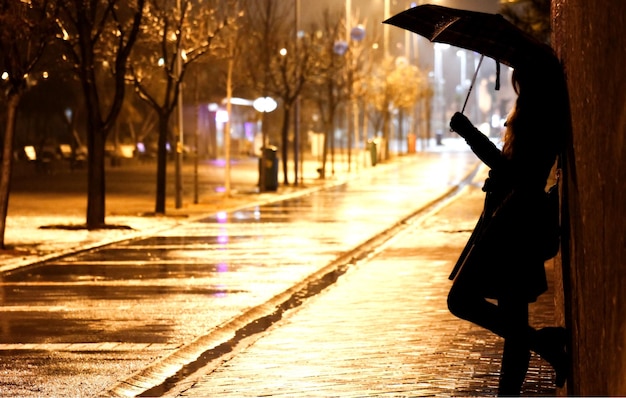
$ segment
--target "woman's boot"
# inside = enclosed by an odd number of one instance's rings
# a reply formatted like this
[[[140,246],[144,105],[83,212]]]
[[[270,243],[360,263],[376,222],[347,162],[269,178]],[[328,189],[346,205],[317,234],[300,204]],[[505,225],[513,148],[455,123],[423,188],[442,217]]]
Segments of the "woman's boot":
[[[556,372],[555,383],[559,388],[563,387],[568,376],[569,368],[569,357],[567,351],[567,333],[565,328],[561,327],[546,327],[536,331],[533,341],[533,345],[532,349],[550,364]]]

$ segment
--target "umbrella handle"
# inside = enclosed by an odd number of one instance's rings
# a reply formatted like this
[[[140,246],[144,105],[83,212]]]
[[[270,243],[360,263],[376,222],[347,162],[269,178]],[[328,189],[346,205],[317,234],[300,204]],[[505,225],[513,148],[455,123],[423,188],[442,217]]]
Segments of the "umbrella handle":
[[[478,72],[482,63],[485,54],[481,54],[481,58],[480,59],[472,80],[464,103],[461,112],[461,114],[463,114],[467,104],[474,85],[477,77]]]

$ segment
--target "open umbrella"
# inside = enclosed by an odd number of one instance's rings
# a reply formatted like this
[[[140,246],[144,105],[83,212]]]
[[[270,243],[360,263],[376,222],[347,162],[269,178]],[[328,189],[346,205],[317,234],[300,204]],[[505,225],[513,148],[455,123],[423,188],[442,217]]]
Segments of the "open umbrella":
[[[416,33],[433,42],[445,43],[458,47],[475,51],[514,68],[526,66],[540,65],[545,62],[558,61],[551,48],[515,26],[499,14],[493,14],[464,10],[429,4],[425,4],[408,9],[388,19],[384,22]]]
[[[537,67],[559,61],[550,47],[539,41],[509,22],[501,15],[452,8],[430,4],[426,4],[408,9],[384,21],[384,23],[393,25],[416,33],[433,42],[445,43],[458,47],[471,50],[494,59],[497,63],[496,90],[499,90],[499,65],[503,63],[513,68],[528,67]],[[461,113],[463,113],[474,85],[479,68],[482,61],[482,57],[476,70]]]

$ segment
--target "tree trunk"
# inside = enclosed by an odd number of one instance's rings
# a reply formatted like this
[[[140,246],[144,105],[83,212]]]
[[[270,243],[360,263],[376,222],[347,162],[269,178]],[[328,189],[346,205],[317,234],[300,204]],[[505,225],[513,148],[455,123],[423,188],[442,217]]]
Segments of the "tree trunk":
[[[0,171],[0,249],[5,249],[5,243],[4,241],[6,225],[6,218],[8,213],[11,173],[12,175],[12,157],[13,143],[15,131],[15,122],[17,110],[21,95],[19,94],[10,94],[8,99],[7,110],[7,115],[2,153],[2,167]]]
[[[326,167],[328,155],[330,144],[330,137],[332,133],[332,122],[327,121],[324,126],[323,154],[322,157],[322,164],[320,176],[324,180],[326,177]]]
[[[389,160],[389,150],[390,128],[390,113],[387,109],[383,113],[383,124],[382,128],[383,132],[383,145],[381,153],[381,160]]]
[[[398,155],[400,155],[404,152],[402,150],[404,142],[404,125],[405,121],[404,114],[404,110],[405,109],[401,108],[398,111],[398,130],[397,147],[396,145]],[[407,153],[408,151],[408,146],[407,148]]]
[[[101,228],[105,225],[105,134],[102,128],[91,128],[88,136],[88,154],[89,158],[88,165],[88,196],[86,222],[87,229],[91,230]],[[93,126],[93,121],[88,125]]]
[[[167,155],[167,150],[166,146],[167,142],[169,118],[169,114],[159,114],[159,129],[157,153],[157,171],[155,213],[160,214],[165,214],[166,190],[166,177]]]
[[[106,130],[101,118],[99,98],[95,82],[96,80],[93,69],[86,68],[81,73],[81,78],[87,111],[87,136],[88,162],[87,185],[88,189],[87,196],[86,229],[91,230],[102,228],[105,224],[105,152]]]
[[[95,66],[98,61],[99,43],[102,38],[101,34],[93,35],[94,32],[102,33],[104,19],[95,20],[88,15],[92,10],[103,9],[98,6],[99,2],[91,2],[93,7],[85,5],[88,2],[74,2],[73,6],[67,6],[73,10],[72,23],[76,29],[77,47],[72,49],[78,68],[77,74],[81,82],[87,111],[88,183],[86,228],[90,230],[105,227],[105,144],[108,133],[114,125],[123,105],[125,90],[126,69],[128,57],[139,32],[145,0],[137,0],[136,9],[127,15],[133,20],[125,34],[111,55],[116,61],[110,65],[115,72],[113,82],[106,82],[107,88],[112,87],[113,93],[112,97],[105,100],[107,91],[100,89],[104,86],[98,83]],[[115,2],[106,2],[105,7],[116,6]]]

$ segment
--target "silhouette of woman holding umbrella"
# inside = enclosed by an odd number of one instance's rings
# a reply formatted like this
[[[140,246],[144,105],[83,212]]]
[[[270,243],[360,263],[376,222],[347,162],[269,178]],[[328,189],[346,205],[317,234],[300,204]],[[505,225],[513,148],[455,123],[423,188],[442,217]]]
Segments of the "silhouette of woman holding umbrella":
[[[537,353],[552,365],[556,373],[556,384],[562,388],[567,374],[566,334],[564,328],[548,327],[538,330],[528,324],[528,305],[547,289],[545,270],[543,225],[547,216],[545,186],[557,156],[561,135],[568,126],[567,109],[563,104],[564,93],[558,68],[543,66],[539,69],[531,66],[514,69],[513,84],[518,95],[514,109],[507,120],[503,147],[500,151],[491,141],[476,129],[464,115],[457,113],[451,118],[450,127],[466,140],[474,152],[491,170],[483,188],[486,194],[483,212],[466,248],[455,267],[454,282],[448,297],[448,307],[453,314],[490,330],[505,339],[499,387],[499,395],[519,395],[528,367],[531,349]],[[496,305],[486,298],[498,300]]]
[[[569,104],[562,68],[550,48],[536,42],[498,15],[481,13],[430,5],[423,5],[403,12],[384,22],[414,31],[434,41],[439,41],[481,52],[514,68],[512,82],[517,95],[515,106],[507,120],[503,146],[501,151],[461,113],[457,112],[451,119],[450,128],[464,138],[474,152],[491,170],[482,190],[486,193],[484,208],[477,224],[450,277],[454,281],[448,296],[448,307],[453,314],[487,329],[505,338],[498,393],[502,395],[519,395],[527,372],[531,351],[536,352],[555,368],[557,386],[564,386],[569,366],[566,348],[566,330],[560,327],[547,327],[537,330],[529,325],[528,306],[547,290],[544,262],[547,258],[545,246],[548,239],[543,228],[547,216],[546,183],[569,125]]]

